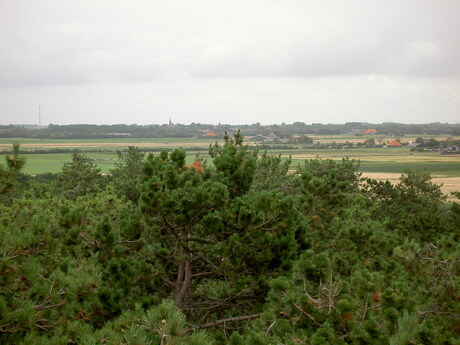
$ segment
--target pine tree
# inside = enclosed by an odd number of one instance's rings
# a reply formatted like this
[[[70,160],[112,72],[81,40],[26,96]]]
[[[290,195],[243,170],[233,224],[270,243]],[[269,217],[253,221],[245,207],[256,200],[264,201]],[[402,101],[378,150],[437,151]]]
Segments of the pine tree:
[[[143,161],[145,155],[139,151],[137,147],[130,146],[125,154],[118,150],[116,152],[118,160],[115,164],[115,168],[110,170],[110,179],[117,193],[127,199],[137,203],[140,195],[139,179],[142,173]]]
[[[58,177],[58,183],[61,190],[66,197],[73,200],[80,196],[95,192],[103,187],[105,183],[105,179],[100,173],[101,171],[91,159],[80,153],[72,153],[72,160],[63,164],[62,171]]]
[[[0,195],[5,194],[11,192],[12,189],[19,174],[26,163],[26,159],[20,155],[20,144],[14,143],[12,150],[12,156],[8,155],[5,156],[5,167],[0,163]]]

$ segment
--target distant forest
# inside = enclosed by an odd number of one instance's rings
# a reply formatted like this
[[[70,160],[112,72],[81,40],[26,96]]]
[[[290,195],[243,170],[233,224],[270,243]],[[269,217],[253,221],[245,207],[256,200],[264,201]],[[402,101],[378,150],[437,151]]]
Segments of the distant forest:
[[[329,124],[313,123],[308,125],[303,122],[295,122],[291,124],[283,124],[262,125],[258,123],[247,125],[239,125],[221,124],[217,125],[196,123],[192,123],[188,125],[180,124],[146,125],[127,124],[105,125],[77,124],[71,125],[57,125],[51,124],[45,128],[27,125],[8,125],[0,126],[0,138],[12,138],[16,137],[46,139],[74,139],[97,138],[117,138],[121,137],[144,138],[187,137],[196,137],[211,136],[222,137],[225,132],[232,133],[240,130],[243,135],[247,136],[260,134],[267,135],[273,131],[279,138],[289,138],[293,135],[303,134],[320,135],[362,135],[368,129],[375,129],[379,135],[392,135],[400,137],[409,134],[446,135],[460,135],[460,124],[451,124],[438,122],[426,124],[412,124],[390,123],[374,124],[363,122],[350,122],[343,124]]]

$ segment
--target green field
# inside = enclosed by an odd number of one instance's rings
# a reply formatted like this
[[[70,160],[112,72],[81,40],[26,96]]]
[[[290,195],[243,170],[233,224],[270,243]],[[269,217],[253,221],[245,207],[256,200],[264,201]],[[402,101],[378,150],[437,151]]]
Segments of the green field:
[[[406,169],[426,170],[433,175],[449,177],[460,177],[460,158],[455,161],[431,161],[429,160],[417,162],[408,162],[402,159],[395,159],[395,157],[385,162],[379,161],[373,161],[371,157],[360,157],[360,170],[364,172],[395,173],[401,173]],[[24,173],[29,174],[38,174],[50,172],[55,173],[61,171],[63,163],[71,160],[71,154],[26,154],[27,163],[24,169]],[[87,153],[86,156],[93,159],[102,172],[107,172],[113,167],[116,160],[116,153]],[[303,163],[305,159],[292,159],[292,168]],[[189,153],[188,158],[189,162],[193,161],[195,154]],[[207,158],[207,154],[200,153],[200,156]],[[321,157],[327,158],[327,155]]]
[[[429,172],[432,176],[452,177],[456,177],[460,176],[460,162],[433,162],[429,161],[417,163],[411,162],[406,162],[391,161],[387,163],[367,161],[365,162],[361,162],[361,171],[365,172],[380,173],[402,173],[405,169],[418,170],[423,170]]]
[[[407,149],[391,149],[385,148],[383,149],[357,149],[345,151],[329,150],[311,152],[305,151],[296,153],[292,155],[293,161],[293,165],[301,164],[306,159],[313,158],[316,156],[337,160],[346,157],[360,161],[360,169],[362,172],[375,173],[402,173],[405,169],[423,170],[440,177],[460,177],[460,155],[442,155],[438,153],[412,153]]]
[[[114,167],[116,159],[115,149],[124,149],[132,145],[152,151],[156,154],[162,149],[172,149],[178,147],[183,147],[187,149],[188,161],[192,162],[197,153],[204,158],[208,158],[207,147],[217,139],[187,138],[131,138],[97,139],[48,140],[32,139],[1,139],[0,140],[0,150],[7,153],[14,141],[22,144],[21,148],[28,161],[23,171],[27,174],[38,174],[50,172],[55,173],[61,171],[63,163],[71,161],[71,153],[74,149],[84,153],[96,163],[104,174]],[[310,150],[298,148],[285,150],[269,150],[270,154],[280,155],[284,158],[292,157],[292,169],[301,164],[307,159],[318,157],[327,158],[338,160],[347,157],[358,160],[362,171],[372,173],[401,173],[406,169],[414,169],[425,170],[436,176],[445,177],[460,177],[460,155],[442,155],[437,152],[425,153],[413,153],[407,148],[359,148],[340,150]],[[328,136],[329,141],[345,139],[345,136]],[[32,153],[38,149],[42,153]],[[43,153],[49,150],[55,153]]]
[[[71,156],[70,152],[65,154],[28,154],[26,155],[27,162],[23,170],[24,173],[33,175],[36,174],[46,173],[50,172],[53,173],[61,172],[63,163],[71,161]],[[116,157],[116,153],[87,153],[86,156],[94,160],[102,172],[108,172],[114,165]]]
[[[57,173],[61,171],[63,163],[71,161],[71,156],[70,152],[65,154],[29,154],[25,155],[27,162],[23,170],[25,174],[35,175],[45,173]],[[102,152],[104,153],[85,153],[85,156],[93,160],[96,165],[100,168],[102,173],[106,173],[113,168],[117,159],[115,152],[109,153]],[[192,154],[188,154],[186,161],[188,165],[192,163],[196,155]],[[2,162],[4,158],[0,158]]]

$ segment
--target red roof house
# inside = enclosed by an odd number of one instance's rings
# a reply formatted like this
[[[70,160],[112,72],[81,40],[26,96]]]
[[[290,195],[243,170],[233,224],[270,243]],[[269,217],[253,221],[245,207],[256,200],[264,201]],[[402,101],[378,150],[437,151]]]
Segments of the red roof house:
[[[400,141],[395,140],[391,141],[388,145],[388,147],[399,147],[403,145],[399,142]]]
[[[378,133],[377,130],[371,128],[369,129],[364,130],[364,134],[369,135],[376,134]]]

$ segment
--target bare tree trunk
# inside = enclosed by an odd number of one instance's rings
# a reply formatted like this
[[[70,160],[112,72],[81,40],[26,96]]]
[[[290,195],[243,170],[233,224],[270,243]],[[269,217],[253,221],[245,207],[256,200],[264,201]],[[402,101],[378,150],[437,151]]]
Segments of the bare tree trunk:
[[[185,264],[183,261],[181,261],[179,267],[177,275],[176,284],[176,288],[175,290],[177,291],[181,289],[183,278],[184,278]]]
[[[189,260],[185,262],[184,274],[183,279],[181,283],[181,287],[176,290],[175,299],[175,304],[179,307],[177,308],[183,309],[185,300],[191,283],[192,277],[192,265],[190,261],[191,260]]]
[[[191,255],[189,250],[188,245],[187,231],[184,230],[182,234],[182,261],[181,261],[177,276],[175,296],[175,303],[178,308],[183,309],[188,292],[191,284],[192,276],[192,270]]]

